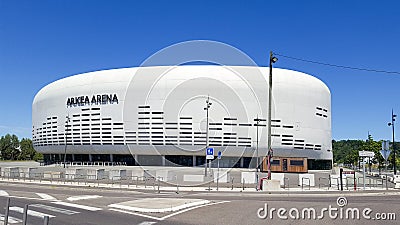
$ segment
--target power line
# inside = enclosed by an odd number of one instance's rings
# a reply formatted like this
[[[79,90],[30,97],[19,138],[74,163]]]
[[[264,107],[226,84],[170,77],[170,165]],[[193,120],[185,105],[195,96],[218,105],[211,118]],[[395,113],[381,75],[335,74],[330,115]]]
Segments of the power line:
[[[327,66],[335,67],[340,68],[356,70],[362,71],[373,72],[381,73],[394,74],[399,74],[400,76],[400,72],[396,71],[390,71],[373,69],[363,68],[347,66],[333,64],[320,62],[316,61],[309,60],[293,57],[280,54],[276,53],[274,53],[275,55],[290,59],[304,62],[322,65]]]

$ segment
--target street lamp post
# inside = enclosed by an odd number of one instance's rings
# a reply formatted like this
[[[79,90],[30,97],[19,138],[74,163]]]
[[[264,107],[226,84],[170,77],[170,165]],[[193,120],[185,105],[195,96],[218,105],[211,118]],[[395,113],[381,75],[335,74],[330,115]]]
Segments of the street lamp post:
[[[395,125],[394,127],[395,118],[398,116],[393,113],[393,108],[392,110],[391,119],[392,121],[388,123],[388,126],[392,126],[392,135],[393,141],[392,139],[393,153],[393,163],[394,175],[396,175],[396,158],[395,141]]]
[[[69,128],[68,123],[70,122],[70,118],[68,114],[66,117],[65,128],[65,141],[64,156],[63,165],[64,163],[64,168],[66,168],[66,162],[67,146],[67,140],[68,130]]]
[[[209,99],[209,97],[208,95],[206,102],[206,107],[203,109],[206,110],[206,147],[205,152],[206,150],[205,168],[205,176],[207,176],[207,150],[209,146],[209,133],[208,135],[209,129],[209,109],[212,104]],[[211,171],[211,167],[210,165],[210,169]]]
[[[268,152],[267,157],[268,163],[267,168],[268,166],[268,179],[271,179],[271,168],[270,170],[271,164],[272,151],[271,144],[271,122],[272,102],[272,67],[273,63],[277,62],[278,60],[279,59],[275,57],[272,51],[270,52],[269,67],[269,78],[268,105],[268,143],[267,141]]]
[[[257,130],[256,131],[256,171],[259,172],[259,164],[260,166],[259,159],[259,131],[258,127],[261,126],[265,126],[263,127],[267,126],[263,124],[260,124],[261,121],[266,121],[266,119],[262,119],[258,118],[258,114],[256,119],[253,120],[257,123],[253,125],[256,126]]]

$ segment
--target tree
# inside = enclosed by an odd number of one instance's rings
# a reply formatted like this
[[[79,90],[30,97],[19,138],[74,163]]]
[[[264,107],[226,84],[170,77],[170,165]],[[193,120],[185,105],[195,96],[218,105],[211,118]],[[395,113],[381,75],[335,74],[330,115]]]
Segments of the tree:
[[[30,160],[34,159],[36,152],[33,147],[33,144],[31,140],[26,138],[23,138],[20,143],[21,149],[21,151],[18,157],[19,160]]]
[[[358,160],[358,151],[362,150],[364,142],[365,141],[359,140],[343,140],[337,141],[333,140],[332,142],[333,150],[333,155],[334,161],[335,163],[339,163],[350,164],[355,165]]]
[[[15,135],[6,134],[6,135],[1,137],[0,140],[0,150],[1,158],[7,160],[13,160],[17,158],[20,152],[20,147],[18,137]]]
[[[398,166],[400,163],[400,142],[395,142],[396,158],[396,167],[398,170],[399,166]],[[393,142],[390,142],[390,146],[391,152],[388,158],[389,167],[393,167]]]
[[[384,159],[381,154],[380,152],[382,145],[382,141],[374,141],[372,135],[368,135],[368,139],[364,143],[363,150],[367,151],[371,151],[375,153],[375,156],[370,163],[370,171],[371,169],[371,164],[374,163],[378,163],[379,172],[380,172],[382,164],[384,163]]]

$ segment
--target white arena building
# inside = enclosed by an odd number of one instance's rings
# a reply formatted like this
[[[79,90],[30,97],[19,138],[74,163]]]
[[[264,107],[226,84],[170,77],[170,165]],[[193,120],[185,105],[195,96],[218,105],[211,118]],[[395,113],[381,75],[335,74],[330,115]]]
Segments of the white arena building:
[[[185,66],[161,66],[115,69],[91,72],[68,77],[49,84],[40,90],[35,97],[32,106],[32,133],[34,148],[45,155],[45,161],[62,161],[65,153],[68,161],[93,161],[121,162],[131,165],[165,165],[204,166],[207,135],[206,123],[207,119],[206,100],[210,99],[208,135],[209,146],[214,148],[215,155],[221,150],[222,156],[220,163],[222,167],[234,167],[255,168],[257,154],[260,160],[267,154],[267,123],[263,120],[268,118],[268,67],[197,65]],[[331,98],[329,89],[323,82],[312,76],[296,71],[274,68],[273,72],[271,136],[274,159],[294,158],[306,160],[305,166],[309,169],[330,169],[332,165],[331,120]],[[262,119],[258,126],[254,120]]]

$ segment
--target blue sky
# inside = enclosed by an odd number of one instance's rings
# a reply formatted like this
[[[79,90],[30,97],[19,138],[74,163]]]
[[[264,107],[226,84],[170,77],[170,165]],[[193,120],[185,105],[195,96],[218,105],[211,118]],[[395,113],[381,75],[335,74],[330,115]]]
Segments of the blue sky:
[[[60,78],[84,72],[113,68],[138,66],[148,57],[157,51],[172,44],[189,40],[205,39],[223,42],[238,48],[247,54],[259,65],[267,65],[269,50],[285,55],[334,64],[391,71],[400,71],[400,1],[348,1],[213,1],[153,1],[49,0],[33,1],[11,0],[0,0],[0,76],[1,80],[0,93],[1,98],[0,115],[0,136],[10,133],[16,134],[20,137],[31,137],[31,104],[36,93],[45,85]],[[336,68],[296,61],[280,57],[276,67],[298,70],[316,76],[327,84],[332,93],[332,135],[334,139],[366,139],[368,131],[377,139],[391,139],[391,129],[387,126],[392,108],[400,115],[400,75],[360,71]],[[400,122],[395,131],[400,135]]]

